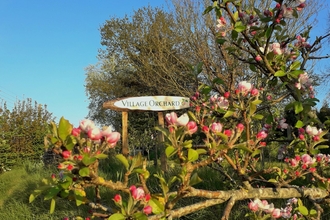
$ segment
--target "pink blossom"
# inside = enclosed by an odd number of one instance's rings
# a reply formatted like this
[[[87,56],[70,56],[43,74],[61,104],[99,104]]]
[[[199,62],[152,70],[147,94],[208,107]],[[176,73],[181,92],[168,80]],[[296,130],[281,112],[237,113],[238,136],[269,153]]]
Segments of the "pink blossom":
[[[203,126],[202,129],[203,132],[205,133],[209,132],[209,127],[205,126]]]
[[[286,129],[288,128],[288,124],[284,122],[286,122],[286,119],[282,118],[284,119],[279,120],[279,125],[278,125],[280,129],[283,129],[281,130]]]
[[[77,128],[73,128],[71,132],[71,136],[72,135],[76,137],[78,137],[79,136],[81,132],[81,128],[79,127]]]
[[[320,135],[322,133],[322,129],[318,129],[315,127],[313,127],[309,125],[306,127],[306,133],[312,136]]]
[[[276,208],[272,211],[271,216],[274,218],[280,218],[281,216],[281,210],[277,208]]]
[[[286,7],[286,5],[282,5],[281,14],[284,18],[293,18],[293,9],[289,7]]]
[[[143,212],[147,215],[151,214],[152,212],[152,207],[149,205],[148,205],[143,208]]]
[[[110,144],[114,146],[120,139],[120,133],[118,132],[113,132],[109,134],[105,137],[107,142]]]
[[[218,101],[217,104],[220,108],[225,110],[228,109],[229,103],[229,101],[224,97],[222,96],[218,98],[217,101]]]
[[[259,134],[256,135],[257,139],[264,139],[269,135],[263,130],[257,133]]]
[[[230,96],[230,92],[225,92],[224,95],[224,96],[227,100]]]
[[[217,19],[218,25],[217,23],[216,28],[218,31],[223,27],[225,27],[226,23],[226,21],[224,17],[219,17],[221,18]]]
[[[281,55],[283,53],[283,49],[282,51],[281,47],[279,43],[274,43],[270,45],[270,51],[271,51],[276,55]]]
[[[90,139],[93,140],[100,140],[102,137],[102,133],[100,129],[96,127],[93,128],[89,129],[91,130],[88,130],[87,134]]]
[[[187,125],[187,127],[189,134],[191,134],[195,133],[198,129],[197,125],[195,121],[189,121]]]
[[[295,159],[291,159],[290,161],[290,165],[293,167],[296,167],[297,166],[299,162]]]
[[[106,137],[107,136],[112,133],[113,130],[111,126],[109,126],[105,128],[102,130],[102,136]]]
[[[71,171],[74,167],[72,164],[70,164],[66,167],[67,169],[67,170]]]
[[[211,131],[215,133],[221,132],[222,130],[222,124],[220,123],[212,123],[211,127]]]
[[[254,212],[258,211],[259,207],[258,203],[254,201],[250,201],[248,204],[248,208],[252,211]]]
[[[251,90],[251,95],[253,96],[257,96],[259,93],[258,89],[254,88]]]
[[[133,198],[134,199],[136,200],[140,200],[144,198],[145,197],[145,193],[142,187],[138,187],[138,189],[136,186],[132,185],[130,188],[131,194]]]
[[[82,130],[85,132],[87,132],[91,129],[96,127],[95,126],[94,122],[88,119],[85,119],[81,121],[79,126],[81,129]]]
[[[252,87],[252,84],[245,81],[243,81],[238,84],[238,89],[239,93],[244,94],[242,95],[246,95],[251,91]]]
[[[315,162],[315,158],[314,160],[309,154],[305,154],[301,156],[301,159],[304,164],[309,165],[313,164]]]
[[[177,120],[177,114],[174,112],[170,112],[172,113],[168,113],[165,115],[165,119],[169,125],[173,125],[176,124]]]

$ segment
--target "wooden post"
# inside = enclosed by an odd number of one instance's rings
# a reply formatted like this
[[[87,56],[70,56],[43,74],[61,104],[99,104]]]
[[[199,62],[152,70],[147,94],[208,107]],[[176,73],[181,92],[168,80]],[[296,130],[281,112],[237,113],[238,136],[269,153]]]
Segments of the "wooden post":
[[[164,141],[164,134],[162,132],[158,132],[158,148],[160,153],[161,167],[162,171],[167,171],[167,160],[165,152]],[[164,122],[164,116],[163,112],[158,112],[158,122],[159,126],[164,127],[165,123]]]
[[[128,141],[128,113],[127,111],[123,111],[122,114],[122,153],[124,156],[128,156],[129,152]]]

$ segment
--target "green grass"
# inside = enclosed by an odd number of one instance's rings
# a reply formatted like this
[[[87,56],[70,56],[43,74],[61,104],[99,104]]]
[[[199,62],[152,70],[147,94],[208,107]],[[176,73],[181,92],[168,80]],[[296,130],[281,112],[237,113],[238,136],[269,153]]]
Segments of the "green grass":
[[[49,176],[52,172],[52,170],[46,168],[40,164],[34,164],[26,161],[23,165],[14,168],[10,171],[0,175],[0,220],[57,220],[62,219],[67,216],[88,216],[88,209],[81,207],[77,208],[73,202],[58,199],[56,205],[56,209],[54,214],[49,214],[50,201],[44,201],[40,196],[33,203],[29,204],[29,196],[38,186],[42,178]]]

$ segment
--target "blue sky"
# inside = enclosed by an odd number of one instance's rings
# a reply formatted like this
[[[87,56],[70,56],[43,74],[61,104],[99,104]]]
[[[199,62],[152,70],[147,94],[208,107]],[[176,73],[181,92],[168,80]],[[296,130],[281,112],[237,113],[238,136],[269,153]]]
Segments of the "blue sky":
[[[0,0],[0,102],[5,101],[10,108],[16,101],[31,98],[41,104],[47,104],[47,109],[55,115],[58,121],[62,115],[76,125],[88,115],[88,100],[85,93],[84,84],[86,67],[97,62],[97,54],[100,47],[100,35],[99,28],[108,19],[113,16],[122,17],[126,14],[132,14],[133,10],[149,5],[156,6],[164,4],[163,0],[140,0],[136,1],[102,0],[93,1],[88,0]]]
[[[0,0],[0,103],[5,100],[10,109],[16,101],[31,98],[41,104],[46,104],[49,110],[58,119],[63,116],[76,126],[88,113],[88,100],[85,93],[84,84],[86,67],[97,62],[97,54],[100,47],[100,37],[99,28],[108,19],[112,17],[122,17],[126,14],[131,15],[135,9],[148,5],[157,6],[165,5],[165,0],[129,0],[125,1],[115,0],[52,0]],[[323,35],[326,16],[325,9],[318,18],[320,22],[315,33]],[[318,67],[323,68],[324,64]]]

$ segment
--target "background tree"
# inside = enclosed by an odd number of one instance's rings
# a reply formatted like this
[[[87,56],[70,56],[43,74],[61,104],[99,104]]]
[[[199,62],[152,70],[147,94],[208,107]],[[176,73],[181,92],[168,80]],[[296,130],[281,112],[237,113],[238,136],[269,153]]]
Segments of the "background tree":
[[[40,160],[44,152],[44,138],[48,131],[48,123],[52,120],[54,120],[52,113],[48,112],[46,105],[42,105],[32,101],[32,99],[28,99],[23,101],[18,101],[15,105],[12,110],[8,109],[5,102],[0,107],[0,161],[6,165],[12,165],[19,160],[25,159],[32,160]]]

